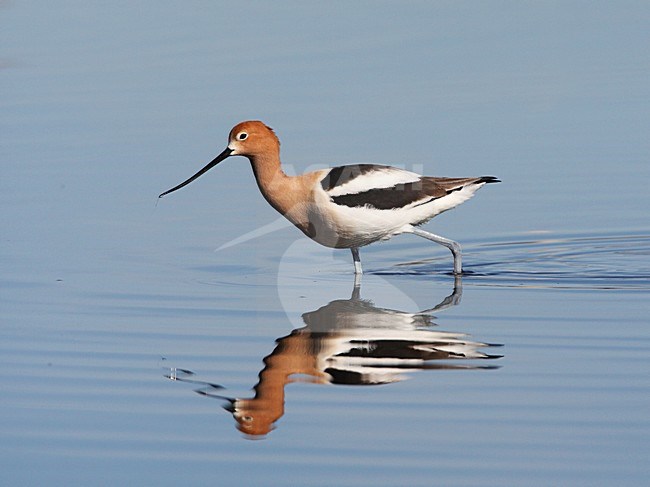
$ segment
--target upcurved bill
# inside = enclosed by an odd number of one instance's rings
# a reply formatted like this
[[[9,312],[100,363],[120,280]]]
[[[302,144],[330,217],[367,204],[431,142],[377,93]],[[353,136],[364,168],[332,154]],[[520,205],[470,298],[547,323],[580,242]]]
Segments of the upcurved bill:
[[[160,194],[158,198],[160,198],[181,188],[187,185],[202,175],[216,165],[227,158],[232,154],[233,150],[227,147],[224,151],[203,168],[191,177],[185,181],[174,187]]]

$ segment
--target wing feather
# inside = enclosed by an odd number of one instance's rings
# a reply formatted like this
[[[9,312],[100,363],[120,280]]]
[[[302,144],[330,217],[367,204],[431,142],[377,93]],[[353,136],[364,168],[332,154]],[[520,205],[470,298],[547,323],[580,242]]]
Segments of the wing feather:
[[[456,191],[461,191],[466,188],[472,190],[466,195],[460,195],[457,199],[461,202],[470,197],[476,189],[486,183],[500,182],[497,178],[490,176],[475,178],[453,178],[425,177],[413,172],[388,166],[368,164],[359,164],[333,168],[321,179],[321,187],[335,204],[350,207],[370,207],[381,210],[417,207],[447,196]]]
[[[329,172],[321,181],[321,185],[330,197],[362,193],[373,189],[390,188],[400,184],[413,183],[419,181],[421,177],[419,174],[397,168],[386,166],[367,164],[359,164],[333,168]]]

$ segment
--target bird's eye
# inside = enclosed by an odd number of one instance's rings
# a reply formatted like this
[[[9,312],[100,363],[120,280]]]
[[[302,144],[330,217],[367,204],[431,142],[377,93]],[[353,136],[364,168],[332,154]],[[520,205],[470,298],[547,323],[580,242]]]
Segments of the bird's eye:
[[[245,140],[248,136],[249,135],[245,132],[242,132],[238,134],[237,137],[238,140]]]

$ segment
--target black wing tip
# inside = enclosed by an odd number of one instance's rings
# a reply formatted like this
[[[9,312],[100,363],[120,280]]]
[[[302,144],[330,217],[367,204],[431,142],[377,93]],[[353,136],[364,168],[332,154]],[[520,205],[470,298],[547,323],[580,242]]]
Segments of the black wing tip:
[[[481,176],[477,182],[482,183],[498,183],[502,182],[501,180],[496,177],[492,176],[483,176],[482,178]]]

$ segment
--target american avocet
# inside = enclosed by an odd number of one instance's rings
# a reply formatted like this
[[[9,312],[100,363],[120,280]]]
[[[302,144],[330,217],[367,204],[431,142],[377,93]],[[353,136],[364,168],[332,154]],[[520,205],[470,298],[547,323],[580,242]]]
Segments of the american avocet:
[[[425,311],[413,312],[375,306],[371,300],[361,298],[360,286],[355,286],[350,299],[337,299],[315,310],[302,314],[303,325],[296,328],[288,335],[275,339],[275,349],[262,360],[264,367],[259,373],[253,397],[229,397],[222,386],[210,381],[197,380],[192,371],[180,368],[170,368],[166,377],[171,380],[204,386],[194,391],[205,396],[224,401],[223,408],[231,413],[237,423],[237,428],[250,439],[262,437],[273,430],[277,421],[285,414],[285,399],[289,393],[286,386],[298,382],[317,384],[373,385],[394,383],[405,379],[412,373],[422,370],[483,370],[498,369],[497,365],[479,365],[477,361],[503,358],[490,352],[501,345],[474,341],[465,332],[435,330],[434,314],[459,303],[461,290],[455,286],[452,293],[437,305]]]
[[[308,237],[327,247],[351,249],[356,274],[362,274],[359,247],[403,233],[412,233],[447,247],[454,256],[454,274],[462,274],[461,249],[457,242],[416,228],[441,213],[457,206],[472,197],[475,192],[486,183],[500,182],[497,178],[490,176],[467,178],[450,178],[428,177],[393,167],[369,164],[350,165],[320,170],[297,176],[289,176],[281,169],[279,140],[271,128],[259,121],[248,121],[237,124],[230,132],[228,145],[225,150],[192,177],[159,195],[164,196],[185,186],[228,157],[239,155],[249,158],[260,191],[267,201]]]

